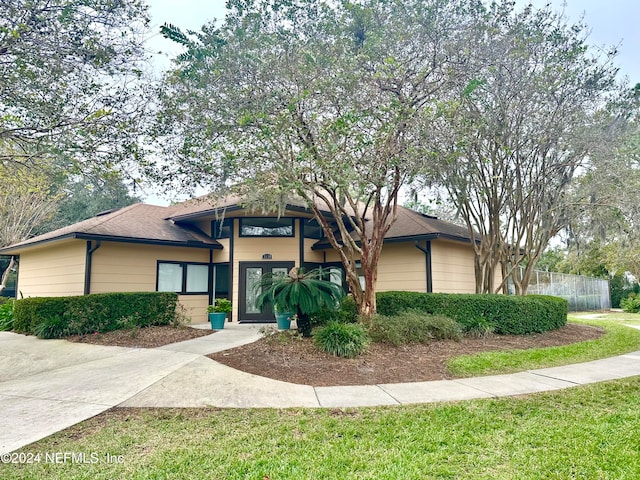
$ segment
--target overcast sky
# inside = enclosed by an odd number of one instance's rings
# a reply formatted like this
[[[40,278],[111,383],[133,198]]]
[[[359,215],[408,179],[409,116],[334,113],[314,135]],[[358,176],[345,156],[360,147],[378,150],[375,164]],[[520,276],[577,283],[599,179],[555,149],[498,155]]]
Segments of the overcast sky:
[[[620,68],[621,74],[628,76],[631,84],[640,83],[640,0],[565,0],[550,0],[551,5],[558,11],[564,11],[570,22],[578,21],[584,13],[585,22],[592,28],[589,41],[592,46],[620,46],[616,62]],[[148,0],[152,20],[153,30],[157,32],[163,23],[172,23],[182,28],[196,30],[202,25],[213,18],[223,19],[225,12],[225,0]],[[157,34],[151,40],[152,50],[164,50],[175,54],[177,48]],[[544,6],[548,0],[530,0],[534,5],[540,7]],[[158,60],[158,68],[165,68],[169,65],[168,61]],[[526,5],[529,1],[517,0],[518,5]]]

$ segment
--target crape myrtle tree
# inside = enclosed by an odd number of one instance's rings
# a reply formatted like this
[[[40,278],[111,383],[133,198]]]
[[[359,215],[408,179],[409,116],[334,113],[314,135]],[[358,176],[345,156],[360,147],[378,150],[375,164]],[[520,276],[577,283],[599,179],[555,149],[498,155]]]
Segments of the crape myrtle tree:
[[[517,12],[511,2],[494,3],[478,27],[484,34],[474,48],[475,54],[466,72],[461,72],[462,83],[454,101],[444,104],[436,133],[440,154],[436,176],[471,231],[475,255],[476,293],[505,292],[510,279],[517,294],[525,294],[535,264],[551,238],[568,224],[569,188],[577,174],[588,165],[589,156],[604,145],[607,117],[602,113],[609,97],[616,89],[610,55],[595,55],[587,48],[585,24],[569,25],[548,7],[537,9],[529,6]]]
[[[145,103],[138,95],[142,63],[145,57],[142,43],[147,21],[147,8],[141,0],[13,0],[0,2],[0,142],[0,161],[32,167],[43,161],[50,167],[51,158],[56,158],[57,165],[67,172],[73,169],[109,169],[121,158],[131,159],[137,152],[137,131]]]
[[[160,176],[169,181],[187,180],[218,193],[225,188],[236,189],[247,198],[258,198],[262,209],[274,211],[290,194],[305,201],[323,227],[326,236],[339,255],[346,272],[346,280],[360,312],[366,318],[376,312],[377,265],[386,233],[396,219],[399,190],[412,181],[432,155],[421,139],[433,120],[441,92],[448,87],[455,71],[468,60],[474,18],[484,9],[480,2],[461,0],[371,0],[359,1],[273,0],[267,1],[237,0],[227,2],[229,12],[222,25],[207,24],[198,32],[182,32],[177,26],[165,25],[163,34],[186,47],[159,91],[160,111],[154,133],[163,158]],[[360,284],[356,261],[360,262],[365,288]],[[333,224],[322,213],[329,210]]]
[[[55,214],[59,197],[51,189],[50,178],[38,169],[26,169],[12,164],[6,166],[0,165],[0,246],[6,246],[29,238],[36,229]],[[9,274],[17,262],[12,255],[0,274],[0,292],[5,288]]]

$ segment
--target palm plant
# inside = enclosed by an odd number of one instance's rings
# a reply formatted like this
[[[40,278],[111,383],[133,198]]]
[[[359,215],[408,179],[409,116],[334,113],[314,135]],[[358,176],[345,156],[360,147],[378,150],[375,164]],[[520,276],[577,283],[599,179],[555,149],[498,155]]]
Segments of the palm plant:
[[[297,327],[303,337],[311,337],[311,324],[310,315],[316,313],[325,307],[331,310],[337,308],[344,294],[342,287],[322,278],[325,273],[321,268],[306,272],[301,268],[295,267],[290,270],[288,275],[267,273],[260,278],[256,285],[257,290],[261,292],[256,299],[256,307],[262,309],[265,305],[270,304],[280,311],[289,311],[297,315]]]

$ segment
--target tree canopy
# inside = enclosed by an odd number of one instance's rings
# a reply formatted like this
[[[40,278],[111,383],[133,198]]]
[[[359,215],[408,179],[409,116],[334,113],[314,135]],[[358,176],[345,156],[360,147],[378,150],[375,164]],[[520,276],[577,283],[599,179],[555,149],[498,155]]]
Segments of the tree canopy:
[[[548,241],[566,223],[564,201],[568,186],[593,149],[607,121],[598,115],[615,86],[610,57],[593,56],[585,41],[585,25],[569,25],[549,8],[517,10],[510,0],[488,4],[475,0],[375,0],[324,2],[308,0],[229,0],[229,13],[221,24],[209,23],[196,33],[165,24],[163,35],[185,47],[159,91],[160,108],[152,134],[162,155],[157,178],[172,184],[202,185],[215,192],[235,189],[265,209],[275,210],[289,194],[304,199],[315,214],[344,265],[350,289],[362,314],[375,313],[375,285],[383,238],[394,221],[401,189],[422,177],[445,188],[474,237],[478,292],[494,291],[506,286],[506,279],[522,265],[532,268]],[[526,280],[512,277],[519,293],[524,293]],[[361,286],[355,264],[361,265],[366,285]],[[321,213],[323,209],[332,213],[332,224]]]
[[[98,213],[127,206],[140,201],[137,197],[133,196],[119,174],[106,172],[94,178],[89,177],[79,178],[62,178],[62,185],[51,185],[57,192],[58,201],[55,215],[36,229],[36,234],[43,233],[76,223],[94,216]]]
[[[618,91],[611,53],[607,55],[592,54],[586,43],[586,24],[568,25],[563,17],[547,8],[535,9],[531,6],[516,12],[511,3],[492,4],[479,28],[486,33],[474,48],[473,60],[460,74],[466,85],[443,112],[435,137],[438,141],[440,161],[434,163],[438,183],[446,188],[449,197],[470,229],[476,254],[476,292],[483,293],[506,291],[508,280],[514,285],[516,293],[525,293],[533,268],[550,240],[568,224],[570,207],[569,190],[574,178],[588,166],[589,159],[595,152],[607,150],[606,133],[611,119],[604,113]],[[524,267],[524,274],[520,276],[518,267]]]
[[[230,1],[229,14],[220,28],[208,23],[200,32],[184,32],[169,24],[163,29],[166,36],[186,46],[160,92],[162,108],[154,135],[161,137],[166,163],[162,164],[161,176],[171,180],[185,178],[216,190],[233,185],[248,197],[259,196],[260,204],[274,209],[282,198],[292,194],[305,200],[322,225],[328,239],[339,254],[346,271],[347,281],[362,314],[374,313],[378,261],[384,236],[395,220],[400,189],[421,172],[430,152],[420,138],[434,116],[439,92],[451,86],[456,65],[465,62],[470,52],[467,47],[475,15],[481,8],[480,2],[439,0],[391,2],[375,0],[361,2],[273,1]],[[364,290],[360,283],[355,261],[359,261],[365,281]],[[336,225],[328,222],[320,211],[330,210]]]
[[[146,7],[141,0],[13,0],[0,2],[0,147],[0,160],[32,167],[44,159],[56,157],[59,165],[67,169],[89,165],[96,168],[109,168],[119,159],[133,157],[137,149],[136,130],[145,101],[133,91],[142,85],[138,82],[144,57],[141,35],[147,24]]]

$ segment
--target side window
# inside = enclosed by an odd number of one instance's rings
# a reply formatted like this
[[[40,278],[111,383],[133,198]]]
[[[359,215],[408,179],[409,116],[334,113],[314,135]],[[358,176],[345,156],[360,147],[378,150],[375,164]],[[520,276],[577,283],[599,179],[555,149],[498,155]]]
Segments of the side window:
[[[324,232],[322,228],[318,222],[315,218],[311,219],[303,219],[304,225],[303,227],[304,231],[304,238],[316,239],[318,240],[324,238]]]
[[[208,292],[209,288],[209,265],[193,264],[186,264],[186,293],[193,293]]]
[[[200,263],[174,262],[168,262],[158,261],[157,268],[157,291],[175,292],[181,294],[207,294],[209,290],[209,265]]]
[[[182,292],[183,265],[179,263],[158,263],[157,284],[157,290],[163,292]]]
[[[232,218],[226,218],[222,220],[216,220],[212,222],[212,237],[215,239],[221,239],[230,238],[232,230],[233,220]]]

